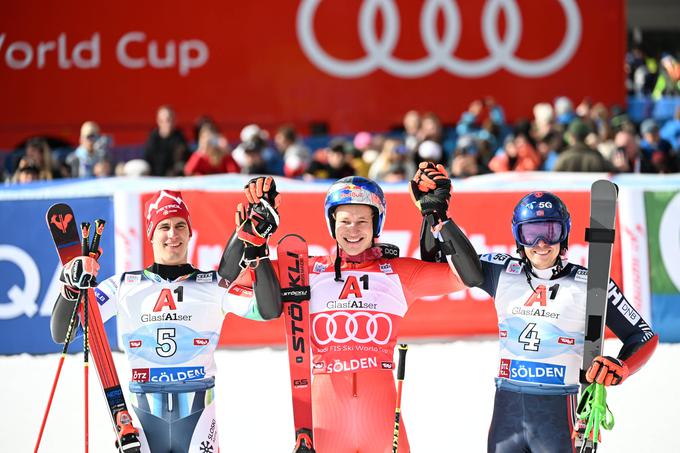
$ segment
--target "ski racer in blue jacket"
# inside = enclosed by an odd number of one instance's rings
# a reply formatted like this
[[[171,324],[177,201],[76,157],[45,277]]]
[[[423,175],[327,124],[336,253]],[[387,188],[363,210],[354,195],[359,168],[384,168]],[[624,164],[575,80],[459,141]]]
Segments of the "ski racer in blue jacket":
[[[479,287],[494,298],[497,313],[500,347],[494,411],[488,438],[488,452],[500,453],[521,452],[573,452],[575,447],[572,437],[584,346],[587,269],[566,260],[571,221],[567,207],[556,195],[546,192],[532,192],[522,198],[513,210],[512,231],[520,258],[500,253],[483,254],[480,258],[485,279]],[[644,365],[652,354],[658,342],[658,337],[624,296],[616,283],[609,280],[606,325],[624,343],[617,356],[597,356],[585,374],[588,382],[596,382],[606,385],[618,385]],[[432,212],[424,221],[421,239],[421,256],[428,260],[439,260],[439,243],[431,237],[437,234],[438,217],[446,213]],[[427,182],[448,176],[442,166],[422,164],[411,185],[411,191],[416,201],[427,191]]]

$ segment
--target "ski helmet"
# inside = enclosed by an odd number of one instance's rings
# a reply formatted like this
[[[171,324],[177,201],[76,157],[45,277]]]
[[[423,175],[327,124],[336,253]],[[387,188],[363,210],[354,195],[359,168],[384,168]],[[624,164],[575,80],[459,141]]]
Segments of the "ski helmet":
[[[373,212],[373,236],[377,237],[381,234],[385,219],[386,211],[386,203],[383,191],[374,181],[363,177],[355,176],[349,176],[341,179],[332,184],[328,190],[325,199],[325,213],[327,226],[332,237],[335,238],[335,220],[333,216],[334,211],[338,206],[351,204],[366,205],[372,208]]]
[[[568,249],[568,240],[571,224],[570,215],[566,206],[559,197],[549,192],[533,192],[524,196],[514,208],[512,220],[512,232],[519,250],[523,246],[533,246],[540,239],[552,244],[560,243],[562,249]],[[547,223],[551,221],[555,223],[553,228],[546,229],[544,233],[533,232],[531,238],[527,239],[528,235],[523,230],[523,225],[535,223]]]

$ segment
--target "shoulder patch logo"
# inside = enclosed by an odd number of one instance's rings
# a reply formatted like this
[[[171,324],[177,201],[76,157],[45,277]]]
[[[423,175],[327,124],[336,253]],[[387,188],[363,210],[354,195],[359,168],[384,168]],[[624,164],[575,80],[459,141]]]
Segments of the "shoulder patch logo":
[[[312,272],[317,273],[324,273],[327,267],[325,264],[318,262],[314,264],[314,266]]]
[[[510,274],[519,274],[522,272],[523,266],[520,262],[515,261],[511,261],[506,268],[506,272]]]
[[[125,282],[131,284],[136,284],[141,282],[141,274],[126,274],[125,277]]]
[[[200,273],[196,275],[196,281],[197,283],[201,283],[212,282],[213,280],[213,273]]]
[[[511,258],[511,256],[507,254],[501,253],[486,253],[488,254],[483,254],[481,257],[482,260],[495,264],[504,264],[507,260]]]
[[[583,282],[587,282],[588,278],[588,273],[587,269],[578,269],[574,277],[575,281]]]
[[[109,297],[102,291],[98,288],[94,288],[94,293],[99,305],[102,305],[109,300]]]
[[[384,273],[389,274],[393,273],[393,270],[390,263],[384,263],[379,265],[380,271]]]

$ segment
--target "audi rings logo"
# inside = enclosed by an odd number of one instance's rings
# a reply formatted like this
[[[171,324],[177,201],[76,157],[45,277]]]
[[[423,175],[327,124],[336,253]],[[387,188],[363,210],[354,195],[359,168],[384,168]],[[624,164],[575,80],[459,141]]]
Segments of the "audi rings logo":
[[[483,77],[503,68],[519,76],[530,77],[546,76],[559,70],[571,59],[579,44],[581,36],[581,15],[575,0],[557,0],[563,9],[566,21],[566,31],[560,46],[550,55],[538,60],[528,60],[515,56],[522,35],[522,19],[516,0],[487,0],[482,12],[481,24],[483,41],[489,53],[485,58],[474,60],[464,60],[453,55],[460,39],[462,27],[461,15],[455,0],[425,0],[419,22],[421,38],[428,55],[416,60],[406,60],[395,57],[393,53],[400,36],[400,16],[394,0],[364,0],[359,12],[358,27],[360,41],[366,53],[364,57],[353,60],[338,59],[328,54],[318,43],[314,29],[314,17],[321,0],[303,0],[298,10],[296,23],[298,39],[305,54],[320,69],[334,76],[346,78],[361,77],[381,68],[391,75],[404,78],[415,78],[424,76],[441,69],[462,77]],[[439,11],[444,16],[444,35],[439,37],[437,31],[437,18]],[[504,37],[499,36],[498,24],[501,9],[505,18],[505,30]],[[381,13],[383,24],[382,37],[377,37],[376,16]]]
[[[346,343],[352,341],[363,344],[371,342],[380,345],[384,345],[388,343],[392,334],[392,322],[389,316],[383,313],[351,312],[340,311],[331,313],[320,313],[316,315],[312,323],[312,329],[316,340],[319,345],[325,345],[332,342],[337,343]]]

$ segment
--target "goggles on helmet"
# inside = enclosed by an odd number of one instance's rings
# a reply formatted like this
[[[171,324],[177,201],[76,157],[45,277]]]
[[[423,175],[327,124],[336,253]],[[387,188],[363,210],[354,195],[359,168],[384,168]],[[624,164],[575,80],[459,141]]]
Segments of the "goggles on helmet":
[[[518,242],[523,246],[528,247],[532,247],[536,246],[539,240],[543,240],[547,244],[552,245],[560,243],[565,240],[565,232],[562,223],[558,221],[544,221],[540,222],[529,222],[518,225]]]

